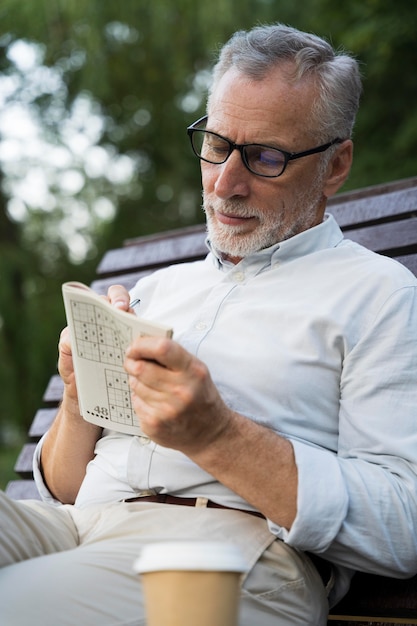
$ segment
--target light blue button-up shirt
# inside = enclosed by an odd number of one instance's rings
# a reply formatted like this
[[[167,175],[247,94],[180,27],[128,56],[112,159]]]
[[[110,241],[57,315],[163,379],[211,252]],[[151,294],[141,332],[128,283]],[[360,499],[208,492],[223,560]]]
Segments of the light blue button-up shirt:
[[[140,316],[174,327],[174,339],[206,363],[225,402],[232,408],[289,439],[293,443],[298,473],[298,505],[296,518],[289,532],[270,521],[271,532],[298,549],[320,553],[338,565],[390,575],[411,575],[417,568],[417,281],[411,273],[395,261],[372,253],[345,238],[331,215],[323,223],[288,240],[246,258],[236,265],[223,264],[212,251],[204,261],[173,266],[140,280],[131,294],[141,300]],[[81,507],[91,502],[119,500],[149,489],[188,497],[203,496],[232,507],[251,508],[248,504],[179,452],[158,446],[147,439],[105,431],[75,503]],[[37,476],[45,499],[49,495]],[[268,491],[268,483],[258,487]]]

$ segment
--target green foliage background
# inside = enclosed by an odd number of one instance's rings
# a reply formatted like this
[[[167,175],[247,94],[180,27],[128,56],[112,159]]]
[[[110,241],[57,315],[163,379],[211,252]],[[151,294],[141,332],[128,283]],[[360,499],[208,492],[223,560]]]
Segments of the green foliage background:
[[[13,220],[8,209],[12,194],[8,171],[0,165],[0,443],[3,455],[11,445],[17,446],[31,422],[56,361],[56,345],[64,320],[60,289],[62,281],[74,279],[90,282],[104,250],[120,246],[124,239],[201,221],[199,169],[186,140],[185,127],[203,112],[207,74],[219,46],[235,31],[261,22],[281,21],[316,33],[353,52],[362,64],[364,79],[364,95],[355,135],[355,164],[345,190],[416,175],[417,131],[417,5],[406,0],[347,0],[341,4],[330,0],[213,0],[201,3],[195,0],[125,0],[115,3],[108,0],[2,0],[0,11],[0,78],[20,78],[20,88],[3,101],[3,109],[11,106],[16,97],[28,101],[49,144],[60,146],[64,122],[73,114],[81,95],[93,103],[92,110],[103,122],[95,142],[113,156],[114,168],[119,157],[129,157],[137,166],[128,181],[116,182],[104,175],[89,175],[78,157],[70,167],[83,175],[84,184],[70,198],[91,215],[87,225],[79,224],[78,232],[88,243],[88,253],[76,262],[72,259],[66,233],[68,199],[62,191],[52,188],[55,200],[52,209],[28,204],[24,221]],[[62,82],[55,91],[41,85],[32,92],[10,58],[11,47],[19,40],[40,45],[43,67],[53,69]],[[109,198],[116,209],[114,218],[100,219],[91,208],[98,197]],[[0,487],[10,477],[10,469],[0,464]],[[90,131],[88,121],[79,133]]]

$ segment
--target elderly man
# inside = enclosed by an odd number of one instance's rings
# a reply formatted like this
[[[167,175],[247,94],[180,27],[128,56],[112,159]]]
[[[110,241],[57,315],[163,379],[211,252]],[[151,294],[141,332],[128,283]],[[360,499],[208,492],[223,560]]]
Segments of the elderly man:
[[[144,279],[130,293],[114,285],[107,296],[114,306],[129,310],[129,296],[141,298],[141,316],[173,326],[174,339],[141,337],[128,348],[126,359],[134,407],[145,435],[136,437],[94,427],[80,416],[67,329],[61,334],[59,368],[65,387],[60,413],[38,448],[37,480],[44,502],[14,503],[2,497],[0,520],[4,540],[1,548],[0,601],[10,624],[132,625],[145,623],[140,586],[132,571],[132,559],[149,540],[187,539],[232,539],[243,551],[251,567],[241,586],[240,626],[325,625],[328,607],[344,595],[355,569],[406,578],[417,570],[416,498],[417,430],[415,426],[417,355],[415,332],[417,317],[416,280],[406,269],[345,239],[333,218],[325,214],[326,202],[346,181],[352,162],[352,132],[361,89],[357,62],[319,38],[279,24],[236,33],[220,52],[205,116],[187,128],[193,150],[201,162],[209,253],[204,261],[170,267]]]

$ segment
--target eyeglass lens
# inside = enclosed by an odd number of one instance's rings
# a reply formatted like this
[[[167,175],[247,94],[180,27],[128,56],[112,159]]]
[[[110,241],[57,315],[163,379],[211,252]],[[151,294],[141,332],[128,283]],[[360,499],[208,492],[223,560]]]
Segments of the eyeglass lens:
[[[259,175],[275,177],[282,173],[286,163],[286,159],[284,154],[280,150],[255,144],[250,144],[240,149],[244,162],[251,171]],[[194,132],[192,138],[194,150],[202,159],[214,164],[220,164],[225,162],[231,153],[233,148],[231,143],[218,135],[209,131],[198,130]]]

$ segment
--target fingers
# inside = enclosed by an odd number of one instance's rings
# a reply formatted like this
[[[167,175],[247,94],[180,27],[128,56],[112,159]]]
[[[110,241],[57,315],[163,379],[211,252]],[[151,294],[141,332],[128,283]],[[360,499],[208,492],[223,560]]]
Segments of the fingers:
[[[175,356],[175,345],[171,346],[172,341],[159,338],[143,337],[135,341],[127,351],[125,362],[125,369],[129,376],[129,384],[132,394],[132,403],[135,411],[140,418],[142,430],[150,437],[156,436],[160,428],[166,428],[166,423],[175,416],[180,409],[177,396],[182,382],[182,372],[178,369],[171,369],[179,362]],[[165,425],[161,423],[158,417],[162,414]],[[174,356],[169,353],[174,351]]]
[[[58,368],[59,373],[65,385],[73,384],[74,380],[74,372],[70,337],[69,328],[67,327],[62,330],[59,341],[58,348],[59,351]]]
[[[172,342],[164,338],[146,337],[142,336],[133,340],[133,341],[127,349],[126,354],[127,359],[136,360],[147,360],[156,361],[164,365],[166,360],[166,355],[169,350],[169,345],[164,345]]]
[[[200,363],[177,343],[169,339],[153,337],[141,337],[134,341],[127,351],[124,365],[129,377],[129,382],[131,390],[151,407],[155,408],[164,404],[164,408],[161,412],[166,415],[180,404],[186,404],[193,394],[193,386],[198,382],[198,378],[195,374],[196,364]]]
[[[110,303],[117,308],[127,311],[129,310],[130,297],[129,293],[126,288],[121,285],[113,285],[108,288],[107,298]]]
[[[126,351],[126,358],[128,366],[132,367],[133,362],[142,361],[153,362],[170,370],[183,370],[187,369],[191,356],[187,351],[174,341],[164,337],[142,336],[135,339]]]
[[[156,443],[188,453],[203,447],[216,436],[225,420],[225,405],[212,381],[206,365],[175,342],[165,338],[141,337],[130,345],[125,361],[125,368],[129,376],[129,383],[132,394],[132,402],[143,432]]]
[[[69,328],[65,327],[61,332],[60,336],[59,341],[58,347],[60,355],[72,357],[72,353]]]
[[[173,406],[193,404],[196,400],[200,403],[208,388],[212,386],[210,374],[206,365],[174,341],[166,338],[152,337],[140,337],[133,342],[127,351],[124,366],[129,378],[131,389],[151,404],[158,404],[162,398]]]

